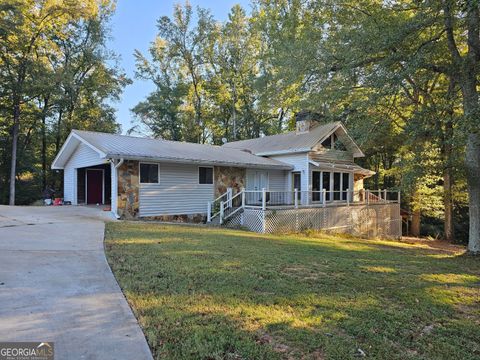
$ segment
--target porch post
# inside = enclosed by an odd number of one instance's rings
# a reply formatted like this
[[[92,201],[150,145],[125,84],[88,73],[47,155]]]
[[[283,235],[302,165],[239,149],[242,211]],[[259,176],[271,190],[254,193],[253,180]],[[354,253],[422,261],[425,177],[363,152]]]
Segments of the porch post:
[[[382,198],[381,191],[382,190],[378,189],[378,202],[381,202]]]
[[[211,202],[208,202],[207,205],[207,222],[211,222]]]
[[[370,191],[368,190],[366,190],[366,200],[365,198],[366,202],[367,206],[369,203],[369,199]]]
[[[227,207],[230,208],[232,207],[232,201],[233,189],[230,187],[228,187],[227,190],[227,203],[228,201]]]
[[[262,210],[265,210],[266,208],[266,190],[264,187],[262,190]]]
[[[223,224],[224,210],[224,202],[222,201],[220,202],[220,206],[219,223],[222,224]]]
[[[298,190],[296,187],[294,190],[294,207],[297,208],[298,208]]]
[[[117,216],[117,210],[118,204],[117,206],[118,198],[118,184],[117,175],[118,177],[116,164],[112,161],[111,163],[110,161],[111,173],[111,195],[110,193],[111,199],[111,211],[116,218]]]
[[[241,206],[242,208],[245,207],[245,188],[241,188]]]
[[[322,191],[322,197],[323,207],[326,207],[326,191],[325,187]]]
[[[346,192],[346,196],[347,206],[351,205],[350,204],[350,198],[349,189],[347,189]]]

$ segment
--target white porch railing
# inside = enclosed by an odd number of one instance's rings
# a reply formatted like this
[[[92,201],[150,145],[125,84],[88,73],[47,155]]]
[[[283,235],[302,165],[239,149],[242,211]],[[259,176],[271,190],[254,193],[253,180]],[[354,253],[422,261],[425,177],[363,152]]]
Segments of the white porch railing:
[[[230,188],[226,193],[220,196],[212,202],[209,202],[207,208],[207,222],[210,222],[218,216],[220,225],[230,217],[246,208],[252,208],[264,210],[270,209],[289,208],[315,207],[368,205],[392,203],[400,203],[400,191],[380,190],[368,190],[352,191],[348,189],[337,191],[329,191],[325,190],[317,191],[300,191],[295,189],[294,191],[271,191],[264,189],[260,191],[253,191],[243,189],[234,195]]]

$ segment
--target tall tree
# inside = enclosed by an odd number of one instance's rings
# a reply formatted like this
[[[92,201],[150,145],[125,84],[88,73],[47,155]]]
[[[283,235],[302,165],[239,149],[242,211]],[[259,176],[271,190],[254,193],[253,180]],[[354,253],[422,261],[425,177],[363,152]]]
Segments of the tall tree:
[[[9,184],[9,203],[14,204],[18,200],[23,204],[37,199],[53,177],[49,179],[48,164],[58,150],[71,128],[87,128],[109,131],[118,131],[118,125],[115,121],[113,109],[109,102],[116,100],[128,80],[114,64],[115,59],[112,53],[106,50],[107,25],[115,4],[111,0],[74,2],[70,1],[35,0],[22,1],[6,0],[0,4],[0,76],[2,84],[0,88],[0,129],[9,133],[3,137],[0,143],[0,184]],[[5,193],[0,191],[0,201],[4,201]],[[16,190],[18,182],[22,191],[19,195]],[[4,175],[7,170],[11,173],[7,180]],[[25,186],[36,184],[28,190]],[[54,175],[59,185],[61,180]]]
[[[52,39],[69,36],[69,29],[72,21],[86,20],[96,15],[99,10],[99,3],[93,0],[85,1],[80,3],[67,1],[52,1],[48,0],[38,1],[32,0],[22,1],[10,0],[3,4],[0,10],[5,19],[2,23],[0,43],[1,71],[5,81],[4,85],[6,90],[3,95],[8,98],[12,125],[11,136],[12,140],[11,153],[9,205],[15,205],[15,190],[18,144],[18,140],[21,122],[22,107],[27,103],[39,95],[34,80],[36,73],[43,71],[45,64],[37,57],[41,53],[43,60],[56,55],[57,49]]]

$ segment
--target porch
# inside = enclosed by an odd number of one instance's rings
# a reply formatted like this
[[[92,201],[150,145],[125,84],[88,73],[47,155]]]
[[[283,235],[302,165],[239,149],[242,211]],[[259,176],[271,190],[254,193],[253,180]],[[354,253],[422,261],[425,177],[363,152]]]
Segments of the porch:
[[[266,191],[251,191],[243,189],[234,195],[230,190],[207,205],[207,222],[215,222],[227,227],[244,227],[252,231],[263,233],[296,232],[310,229],[354,234],[358,236],[396,238],[401,238],[400,192],[383,190],[337,191]]]

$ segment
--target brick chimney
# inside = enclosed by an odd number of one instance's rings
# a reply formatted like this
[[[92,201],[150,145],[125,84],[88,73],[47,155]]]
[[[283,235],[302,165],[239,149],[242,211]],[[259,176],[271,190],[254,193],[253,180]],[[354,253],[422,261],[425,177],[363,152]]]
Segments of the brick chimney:
[[[323,116],[319,113],[307,110],[302,110],[295,115],[296,127],[296,133],[299,134],[309,132],[312,127],[316,125],[321,118]]]

